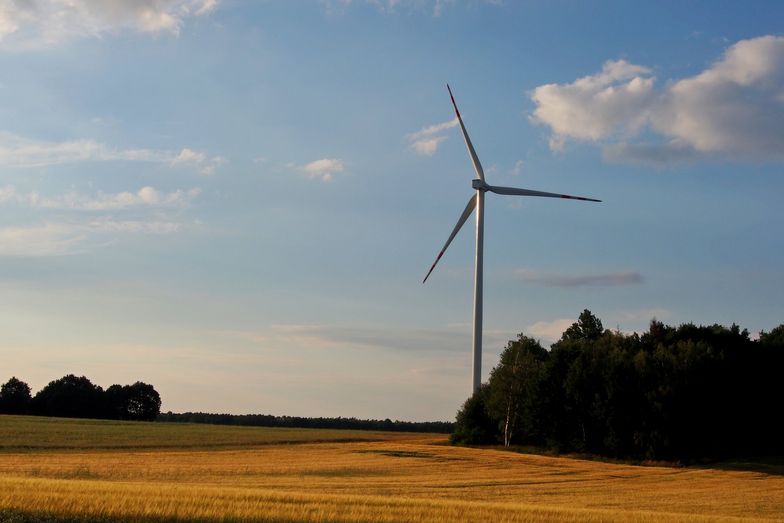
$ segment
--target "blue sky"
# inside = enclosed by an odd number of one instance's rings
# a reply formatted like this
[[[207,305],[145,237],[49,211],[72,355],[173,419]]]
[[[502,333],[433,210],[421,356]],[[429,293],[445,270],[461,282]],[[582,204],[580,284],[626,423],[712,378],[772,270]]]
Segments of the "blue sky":
[[[472,169],[444,85],[449,81],[490,183],[602,198],[603,204],[487,195],[485,252],[485,376],[507,342],[522,331],[549,344],[587,307],[612,328],[642,331],[653,316],[669,323],[737,323],[755,333],[784,322],[784,235],[780,234],[784,149],[784,5],[778,2],[525,2],[467,0],[283,1],[179,0],[38,0],[0,5],[0,353],[4,378],[16,375],[36,389],[67,373],[85,374],[102,386],[139,380],[153,383],[162,394],[165,409],[410,419],[451,419],[470,391],[473,230],[466,225],[424,287],[421,280],[471,194]]]

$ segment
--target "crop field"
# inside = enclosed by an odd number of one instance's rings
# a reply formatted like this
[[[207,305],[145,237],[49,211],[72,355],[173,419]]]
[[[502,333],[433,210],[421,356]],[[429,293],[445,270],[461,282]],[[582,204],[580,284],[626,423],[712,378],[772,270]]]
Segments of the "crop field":
[[[741,463],[714,468],[636,466],[449,446],[444,435],[328,430],[247,428],[181,424],[151,424],[0,416],[0,521],[18,522],[37,521],[176,521],[373,522],[424,521],[532,522],[784,521],[784,475],[774,467],[767,472],[744,470]]]

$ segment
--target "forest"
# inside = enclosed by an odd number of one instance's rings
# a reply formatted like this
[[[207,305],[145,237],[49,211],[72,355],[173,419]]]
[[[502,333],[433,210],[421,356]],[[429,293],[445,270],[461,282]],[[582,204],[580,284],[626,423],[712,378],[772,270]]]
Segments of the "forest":
[[[529,446],[561,453],[582,453],[632,459],[719,459],[737,456],[784,455],[784,379],[784,324],[753,339],[748,331],[737,326],[683,324],[676,327],[652,319],[648,330],[641,334],[605,329],[599,319],[586,309],[548,350],[537,340],[522,334],[508,343],[487,382],[462,405],[454,422],[413,422],[371,419],[282,416],[259,414],[240,415],[194,412],[160,413],[161,397],[152,385],[139,382],[129,385],[113,385],[104,390],[83,376],[68,375],[51,382],[33,396],[28,385],[14,377],[0,387],[0,413],[68,417],[201,423],[274,427],[292,427],[450,433],[453,444]]]
[[[84,376],[79,377],[69,374],[48,384],[32,397],[29,385],[14,376],[0,387],[0,414],[24,414],[59,417],[151,421],[158,416],[161,404],[160,396],[153,386],[138,381],[131,385],[112,385],[105,390]]]
[[[452,432],[453,424],[449,422],[414,422],[385,419],[360,419],[352,417],[315,417],[281,416],[265,414],[248,414],[244,415],[196,412],[174,413],[170,412],[160,413],[161,397],[152,385],[140,382],[129,385],[113,385],[104,390],[84,376],[78,377],[71,374],[51,382],[33,396],[27,383],[13,377],[0,387],[0,414],[24,414],[59,417],[150,421],[269,427],[374,430],[382,431],[448,433]]]
[[[385,419],[360,419],[352,417],[317,417],[279,416],[267,414],[246,414],[242,415],[228,414],[219,414],[195,412],[177,413],[168,412],[158,415],[158,421],[198,423],[209,423],[213,424],[268,427],[303,428],[336,429],[369,430],[404,432],[450,433],[453,429],[453,422],[433,421],[416,422]]]
[[[623,458],[656,459],[703,459],[784,454],[784,379],[784,324],[752,340],[747,330],[733,326],[683,324],[675,328],[653,319],[647,332],[640,335],[604,329],[600,320],[586,309],[548,351],[536,340],[523,334],[508,344],[488,380],[459,410],[451,440],[456,443],[534,446],[560,452],[586,453]]]

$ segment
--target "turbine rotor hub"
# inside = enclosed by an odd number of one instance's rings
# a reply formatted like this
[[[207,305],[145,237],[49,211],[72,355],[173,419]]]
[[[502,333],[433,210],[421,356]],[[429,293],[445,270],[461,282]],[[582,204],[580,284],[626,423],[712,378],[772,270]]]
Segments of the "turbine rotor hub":
[[[488,189],[488,185],[482,180],[477,178],[472,180],[472,187],[477,190],[483,191],[487,191]]]

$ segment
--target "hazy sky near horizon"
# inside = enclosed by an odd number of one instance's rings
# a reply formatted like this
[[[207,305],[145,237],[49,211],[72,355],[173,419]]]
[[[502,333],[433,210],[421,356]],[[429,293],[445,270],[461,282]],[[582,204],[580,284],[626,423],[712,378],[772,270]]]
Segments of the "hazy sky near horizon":
[[[70,372],[103,385],[149,381],[162,393],[164,410],[414,419],[450,419],[470,392],[473,220],[459,234],[425,286],[420,283],[471,194],[472,169],[444,85],[449,81],[490,183],[601,198],[602,204],[488,194],[486,201],[484,375],[488,374],[508,340],[523,332],[549,345],[587,307],[610,328],[641,332],[654,316],[668,323],[737,323],[755,333],[784,323],[784,236],[781,232],[784,185],[784,5],[780,2],[611,2],[479,0],[271,1],[207,0],[11,0],[0,7],[0,382],[15,375],[37,389]]]

